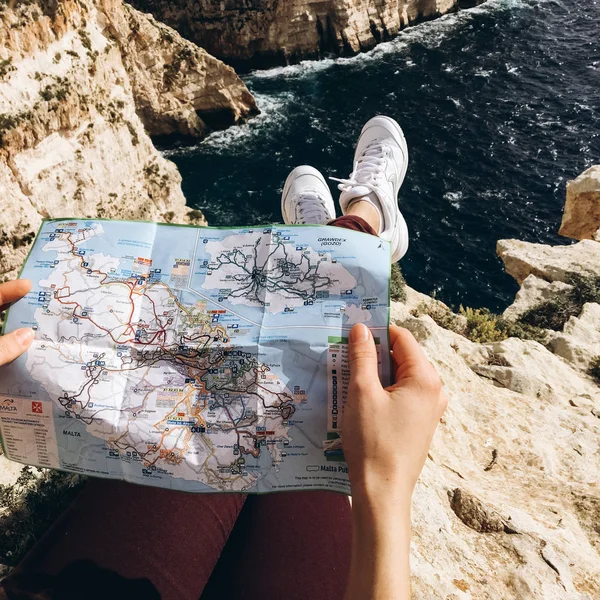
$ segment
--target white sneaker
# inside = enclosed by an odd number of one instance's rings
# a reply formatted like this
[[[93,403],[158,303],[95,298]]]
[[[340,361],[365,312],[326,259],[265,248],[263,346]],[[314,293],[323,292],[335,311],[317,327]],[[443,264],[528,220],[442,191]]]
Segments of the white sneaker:
[[[284,185],[281,201],[281,210],[285,224],[325,224],[335,218],[335,207],[330,190],[324,178],[319,171],[309,165],[304,165],[295,168],[288,176]]]
[[[402,130],[395,120],[386,116],[376,116],[367,122],[363,128],[355,150],[353,173],[346,179],[333,179],[340,182],[340,204],[343,214],[346,214],[350,206],[360,198],[366,198],[380,213],[380,226],[379,237],[392,243],[392,259],[394,263],[404,256],[408,248],[409,237],[406,223],[398,207],[398,193],[404,179],[408,164],[408,149]]]

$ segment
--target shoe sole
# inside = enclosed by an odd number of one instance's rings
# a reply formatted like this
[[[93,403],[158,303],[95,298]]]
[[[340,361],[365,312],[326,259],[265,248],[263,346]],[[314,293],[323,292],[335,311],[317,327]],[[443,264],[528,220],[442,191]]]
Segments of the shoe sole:
[[[392,248],[396,248],[392,256],[392,262],[397,262],[406,254],[409,244],[409,234],[406,222],[399,208],[398,201],[396,197],[396,224],[392,241]],[[369,124],[377,119],[385,122],[393,132],[397,134],[399,144],[406,159],[404,163],[400,178],[398,184],[398,194],[405,178],[408,166],[408,148],[406,140],[402,130],[398,123],[393,119],[382,114],[371,119],[363,128],[361,132],[361,136],[369,126]]]
[[[285,200],[289,192],[289,189],[294,181],[298,176],[295,172],[301,168],[305,171],[301,174],[310,174],[316,176],[322,183],[327,191],[326,197],[324,198],[326,206],[331,216],[331,220],[335,219],[336,217],[334,201],[325,179],[321,173],[316,169],[308,165],[300,167],[296,167],[288,176],[285,182],[281,198],[281,211],[285,224],[291,224],[285,205]]]

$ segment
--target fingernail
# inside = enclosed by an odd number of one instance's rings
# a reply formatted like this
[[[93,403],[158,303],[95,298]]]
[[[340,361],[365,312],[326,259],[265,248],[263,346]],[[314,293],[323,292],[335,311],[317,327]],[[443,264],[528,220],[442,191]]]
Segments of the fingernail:
[[[353,343],[365,342],[369,339],[370,333],[369,329],[363,324],[356,324],[352,329],[350,333],[350,338]]]
[[[33,340],[34,336],[34,331],[30,328],[23,328],[15,331],[14,335],[18,342],[21,346],[26,347],[30,345]]]

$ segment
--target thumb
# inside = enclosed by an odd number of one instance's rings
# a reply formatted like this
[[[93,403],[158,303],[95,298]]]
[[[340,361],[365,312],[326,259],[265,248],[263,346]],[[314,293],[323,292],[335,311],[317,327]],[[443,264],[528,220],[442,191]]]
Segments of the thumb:
[[[372,386],[374,384],[380,385],[378,371],[378,358],[374,340],[370,331],[364,324],[356,324],[352,329],[349,336],[349,345],[348,349],[349,355],[350,379],[350,385],[362,387]]]
[[[34,338],[34,333],[32,329],[28,328],[21,328],[23,329],[18,329],[4,336],[0,337],[0,365],[6,364],[14,360],[29,348]]]

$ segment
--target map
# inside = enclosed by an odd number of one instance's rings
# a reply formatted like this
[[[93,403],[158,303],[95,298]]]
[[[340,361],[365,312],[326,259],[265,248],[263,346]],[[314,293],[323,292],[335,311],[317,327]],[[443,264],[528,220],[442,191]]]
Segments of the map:
[[[380,377],[386,386],[390,377],[388,329],[390,257],[389,243],[365,234],[335,227],[272,225],[249,228],[190,227],[142,222],[73,219],[44,221],[20,277],[33,280],[32,291],[8,310],[4,332],[31,326],[37,335],[28,353],[0,369],[0,433],[5,454],[10,459],[27,464],[193,492],[263,492],[308,489],[350,492],[342,445],[342,410],[349,378],[347,358],[348,333],[354,323],[363,322],[372,330],[380,357]]]

